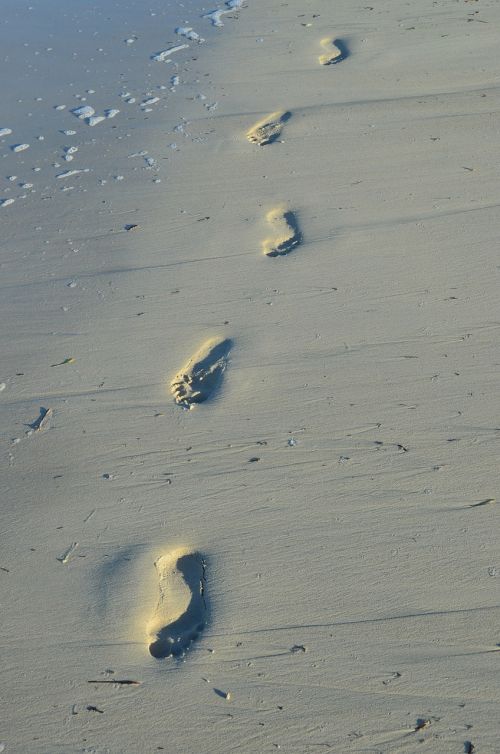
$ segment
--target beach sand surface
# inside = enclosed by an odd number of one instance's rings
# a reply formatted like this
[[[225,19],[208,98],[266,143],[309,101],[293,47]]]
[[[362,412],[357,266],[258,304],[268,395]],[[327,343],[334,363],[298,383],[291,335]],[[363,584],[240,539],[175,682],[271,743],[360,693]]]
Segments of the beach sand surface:
[[[497,453],[500,431],[498,275],[499,5],[491,0],[356,4],[349,0],[249,0],[219,18],[223,26],[212,26],[197,4],[173,5],[160,18],[130,0],[97,16],[78,7],[56,67],[35,51],[52,45],[27,25],[27,49],[8,36],[20,21],[17,4],[9,3],[4,32],[11,46],[9,104],[2,116],[2,199],[16,198],[1,208],[1,507],[2,713],[0,740],[8,754],[138,754],[366,752],[385,754],[498,752],[500,580]],[[97,116],[112,108],[121,113],[90,126],[69,111],[90,104]],[[173,32],[181,24],[204,37],[203,44]],[[167,64],[150,57],[186,42]],[[71,63],[75,49],[84,65]]]

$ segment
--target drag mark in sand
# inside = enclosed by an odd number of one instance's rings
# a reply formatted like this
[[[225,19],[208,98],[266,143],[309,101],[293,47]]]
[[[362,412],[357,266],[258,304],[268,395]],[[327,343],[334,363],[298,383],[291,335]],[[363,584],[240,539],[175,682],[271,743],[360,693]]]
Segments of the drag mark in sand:
[[[273,236],[265,240],[262,245],[264,253],[270,257],[282,256],[286,255],[302,242],[302,235],[300,231],[295,213],[281,206],[269,211],[266,218],[273,230]]]
[[[346,59],[349,54],[348,48],[342,40],[338,39],[325,38],[321,42],[321,47],[327,52],[319,56],[319,63],[322,65],[331,65],[336,64]]]
[[[223,374],[226,368],[229,354],[232,344],[231,339],[212,338],[205,342],[201,348],[195,353],[180,372],[176,375],[171,384],[171,389],[176,403],[186,409],[190,409],[197,403],[204,402],[217,390],[222,381]]]
[[[203,557],[197,552],[193,552],[186,548],[180,548],[160,557],[155,564],[159,580],[159,599],[152,618],[147,627],[150,654],[157,659],[163,659],[170,656],[177,657],[183,656],[191,643],[198,638],[206,623],[205,577],[206,566]]]
[[[277,140],[281,134],[283,128],[283,124],[291,118],[291,112],[287,111],[278,111],[257,122],[247,133],[247,137],[249,141],[258,145],[263,146],[271,143]]]

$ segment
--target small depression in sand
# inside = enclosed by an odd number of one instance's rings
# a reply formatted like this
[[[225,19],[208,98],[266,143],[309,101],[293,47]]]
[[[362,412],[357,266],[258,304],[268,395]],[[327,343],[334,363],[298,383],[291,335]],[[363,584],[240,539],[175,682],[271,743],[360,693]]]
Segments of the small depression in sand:
[[[325,52],[319,56],[319,63],[322,65],[331,65],[336,64],[346,59],[350,55],[346,43],[340,39],[325,38],[320,43]]]
[[[176,403],[186,409],[191,409],[195,404],[204,402],[218,390],[222,382],[223,375],[227,366],[228,356],[233,342],[229,339],[213,338],[205,342],[173,379],[171,385],[171,389]]]
[[[147,628],[149,651],[155,659],[163,659],[169,657],[182,657],[191,644],[196,640],[206,624],[207,609],[205,591],[206,567],[205,560],[200,553],[184,548],[179,548],[158,558],[155,563],[159,582],[159,600]]]
[[[263,146],[271,143],[277,140],[280,136],[284,125],[291,117],[291,112],[287,111],[277,111],[256,123],[247,133],[247,137],[249,141],[258,145]]]
[[[269,211],[266,218],[272,229],[272,235],[264,241],[262,245],[264,253],[270,257],[285,256],[301,243],[302,238],[297,219],[296,214],[282,206]]]

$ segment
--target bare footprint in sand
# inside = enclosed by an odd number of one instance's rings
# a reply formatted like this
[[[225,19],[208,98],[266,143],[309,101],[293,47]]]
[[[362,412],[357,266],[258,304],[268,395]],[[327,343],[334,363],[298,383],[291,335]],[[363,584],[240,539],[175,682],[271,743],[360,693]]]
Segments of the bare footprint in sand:
[[[266,218],[273,230],[273,237],[266,239],[263,243],[263,250],[266,255],[270,257],[282,256],[286,255],[302,242],[302,236],[298,224],[295,213],[286,209],[283,205],[272,210],[267,214]]]
[[[326,50],[326,53],[319,56],[319,61],[321,65],[331,65],[336,64],[344,60],[348,57],[349,53],[347,46],[343,41],[339,39],[326,38],[321,41],[321,45],[324,50]]]
[[[231,339],[212,338],[205,342],[201,348],[195,353],[180,372],[176,375],[171,384],[171,389],[176,403],[189,410],[197,403],[204,402],[217,390],[222,381],[223,374],[226,368],[229,354],[232,344]]]
[[[158,558],[155,564],[159,580],[159,600],[152,618],[147,627],[150,654],[157,659],[183,656],[193,641],[197,639],[206,624],[207,609],[205,595],[205,561],[201,555],[186,548],[180,548]]]
[[[247,137],[250,142],[263,146],[271,143],[277,140],[281,134],[284,123],[291,118],[291,114],[289,111],[278,111],[257,122],[247,133]]]

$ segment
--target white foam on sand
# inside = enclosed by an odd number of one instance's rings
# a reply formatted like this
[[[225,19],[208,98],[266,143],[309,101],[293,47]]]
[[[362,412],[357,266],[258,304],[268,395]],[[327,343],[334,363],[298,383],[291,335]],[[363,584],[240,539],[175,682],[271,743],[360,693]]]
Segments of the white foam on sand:
[[[83,105],[76,108],[72,109],[72,113],[81,120],[91,117],[95,115],[95,110],[92,106],[88,105]]]
[[[157,62],[168,62],[171,55],[176,53],[182,50],[190,48],[188,44],[182,44],[180,45],[173,46],[165,50],[159,52],[153,55],[151,59]]]
[[[59,179],[65,179],[81,173],[89,172],[90,168],[86,168],[84,169],[73,169],[62,172],[63,173],[56,174],[56,178]]]
[[[201,43],[205,41],[192,27],[178,27],[175,29],[175,33],[188,39],[194,41]]]
[[[141,103],[141,107],[146,107],[155,104],[160,101],[160,98],[156,96],[148,98]]]
[[[96,115],[95,109],[89,105],[83,105],[76,108],[71,111],[74,115],[85,122],[88,126],[92,127],[102,122],[107,119],[112,119],[121,112],[115,108],[109,108],[104,111],[104,115]],[[66,135],[71,132],[65,131]]]
[[[96,115],[85,118],[85,122],[90,126],[92,127],[106,120],[106,116],[102,115]]]
[[[243,7],[244,0],[228,0],[225,4],[228,8],[217,9],[208,13],[204,14],[203,17],[211,21],[212,24],[217,27],[223,27],[222,17],[227,14],[231,13],[231,11],[239,9]]]

